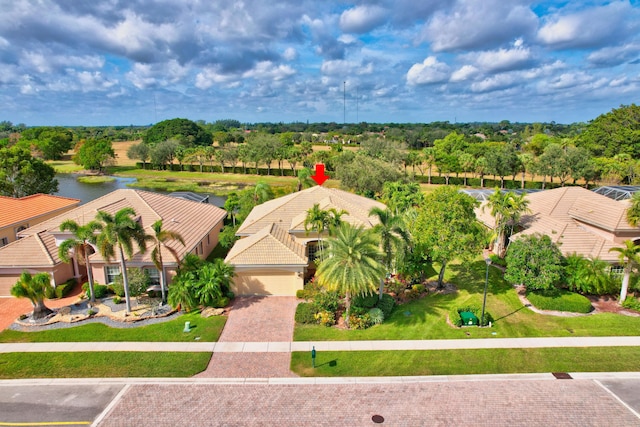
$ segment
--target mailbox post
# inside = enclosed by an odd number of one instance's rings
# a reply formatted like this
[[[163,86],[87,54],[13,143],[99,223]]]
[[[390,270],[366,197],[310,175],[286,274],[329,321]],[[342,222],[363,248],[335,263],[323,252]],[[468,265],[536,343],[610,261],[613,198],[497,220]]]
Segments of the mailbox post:
[[[312,367],[315,368],[316,354],[315,346],[313,346],[312,349],[311,353],[312,361]]]

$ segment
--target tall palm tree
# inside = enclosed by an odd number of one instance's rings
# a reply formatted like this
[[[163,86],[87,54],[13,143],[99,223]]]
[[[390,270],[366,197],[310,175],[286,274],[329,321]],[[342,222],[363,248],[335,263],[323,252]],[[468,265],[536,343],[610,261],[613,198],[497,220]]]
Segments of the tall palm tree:
[[[482,209],[488,208],[495,221],[494,231],[495,235],[495,244],[494,251],[499,257],[503,258],[506,251],[507,241],[521,217],[523,213],[528,211],[528,201],[525,197],[525,194],[518,195],[513,192],[504,192],[497,188],[489,198],[486,205]]]
[[[315,231],[317,234],[317,243],[320,250],[320,255],[322,256],[323,243],[322,242],[321,235],[326,229],[329,222],[329,216],[328,212],[320,208],[319,203],[315,203],[312,208],[308,209],[304,222],[305,231],[308,233],[310,231]]]
[[[619,304],[622,304],[626,299],[631,272],[634,266],[640,263],[640,247],[630,240],[626,240],[624,243],[624,247],[616,247],[609,250],[611,252],[619,252],[619,261],[624,267],[624,272],[620,296],[619,300]]]
[[[630,205],[626,213],[626,217],[627,221],[631,226],[636,227],[640,224],[640,192],[635,192],[630,201]]]
[[[345,320],[348,328],[351,302],[351,297],[375,292],[376,286],[385,273],[385,266],[379,261],[382,257],[376,235],[371,229],[365,231],[361,226],[355,227],[348,223],[343,223],[337,230],[336,236],[327,240],[327,254],[317,269],[316,276],[320,285],[345,295]]]
[[[96,217],[100,225],[100,232],[96,238],[96,244],[101,254],[105,260],[109,260],[115,256],[116,247],[117,248],[124,288],[127,313],[131,312],[131,305],[129,293],[129,287],[126,266],[126,258],[131,258],[134,252],[133,247],[134,241],[140,252],[146,252],[146,243],[149,238],[145,233],[143,227],[135,218],[136,213],[134,209],[130,207],[125,207],[116,212],[114,215],[104,211],[98,211]]]
[[[71,261],[71,252],[75,253],[78,261],[84,263],[87,269],[87,273],[90,293],[90,301],[95,303],[94,284],[93,274],[89,259],[91,247],[91,243],[95,243],[96,239],[96,232],[101,226],[95,221],[91,221],[82,226],[72,220],[65,220],[60,226],[60,231],[71,231],[74,236],[63,241],[59,248],[59,256],[62,261],[66,263]]]
[[[51,288],[50,278],[49,274],[44,272],[38,273],[33,276],[26,271],[23,271],[19,279],[10,291],[12,296],[19,298],[28,298],[31,302],[33,306],[33,319],[39,319],[44,318],[53,311],[44,305],[45,291]]]
[[[380,236],[380,244],[383,254],[383,261],[388,273],[391,273],[393,268],[394,254],[400,251],[403,245],[409,245],[410,241],[410,237],[402,217],[398,215],[394,215],[390,209],[382,209],[378,207],[373,207],[369,212],[370,216],[377,217],[379,222],[372,229]],[[379,298],[382,299],[382,295],[384,291],[384,280],[381,279],[379,287]]]
[[[183,246],[185,245],[184,240],[180,234],[174,231],[168,230],[162,228],[163,224],[163,220],[159,220],[154,222],[151,227],[154,232],[151,236],[154,243],[154,247],[151,253],[151,258],[155,266],[160,271],[160,281],[162,302],[166,303],[166,275],[163,262],[162,253],[162,249],[163,247],[169,251],[178,264],[180,260],[177,252],[173,247],[167,246],[167,242],[174,240],[180,242]]]

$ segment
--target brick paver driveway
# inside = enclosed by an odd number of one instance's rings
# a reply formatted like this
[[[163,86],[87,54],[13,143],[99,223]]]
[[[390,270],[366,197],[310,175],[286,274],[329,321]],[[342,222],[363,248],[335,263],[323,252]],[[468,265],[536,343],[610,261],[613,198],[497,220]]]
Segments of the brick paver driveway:
[[[251,297],[239,297],[234,300],[227,322],[219,340],[221,342],[288,342],[292,340],[295,310],[299,301],[296,297],[276,296],[263,297],[253,296]],[[264,378],[287,377],[296,376],[289,370],[291,353],[270,353],[214,353],[206,370],[195,376],[200,377],[215,377],[232,378],[237,377]]]
[[[481,426],[640,426],[640,419],[594,380],[496,380],[490,381],[432,382],[404,384],[391,383],[381,384],[283,385],[250,384],[240,385],[132,385],[111,409],[99,426],[266,426],[374,426],[372,416],[378,415],[384,418],[383,426],[443,426],[458,425]]]

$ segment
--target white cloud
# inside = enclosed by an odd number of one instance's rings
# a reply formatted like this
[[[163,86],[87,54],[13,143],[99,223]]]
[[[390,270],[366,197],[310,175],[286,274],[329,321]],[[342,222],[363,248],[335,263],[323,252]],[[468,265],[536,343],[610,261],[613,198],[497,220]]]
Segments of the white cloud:
[[[431,43],[431,47],[434,52],[446,51],[467,50],[482,47],[496,46],[518,37],[525,37],[533,33],[537,26],[537,17],[526,4],[516,4],[501,0],[486,0],[482,1],[468,0],[459,0],[450,11],[441,11],[436,13],[428,23],[416,41],[420,43],[427,41]]]
[[[479,70],[475,66],[471,65],[465,65],[460,68],[452,73],[450,79],[451,82],[460,82],[468,80],[472,78],[478,74]]]
[[[387,10],[379,6],[373,5],[360,5],[345,11],[341,14],[339,23],[342,31],[349,33],[366,33],[377,27],[385,21],[389,13]]]
[[[471,87],[470,87],[473,92],[488,92],[507,89],[517,85],[518,81],[517,76],[511,73],[506,73],[504,74],[499,74],[494,76],[488,77],[481,81],[472,83]]]
[[[131,70],[125,76],[135,86],[140,89],[144,89],[156,86],[165,86],[179,83],[187,76],[189,69],[181,65],[175,60],[170,60],[166,63],[150,64],[135,63]]]
[[[243,78],[251,78],[259,80],[271,80],[278,81],[283,80],[296,74],[296,71],[291,67],[287,65],[279,65],[275,64],[270,61],[261,61],[253,69],[243,73]]]
[[[617,1],[606,5],[587,9],[571,14],[548,17],[545,24],[538,31],[538,40],[547,45],[557,49],[598,47],[610,42],[618,42],[635,35],[638,29],[638,13],[627,1]]]
[[[619,46],[602,48],[589,54],[587,57],[589,64],[595,67],[609,67],[618,65],[637,58],[640,56],[640,43],[634,42]]]
[[[288,47],[284,52],[283,54],[283,58],[288,61],[292,61],[298,58],[298,53],[296,49],[292,47]]]
[[[522,40],[518,39],[514,44],[514,47],[510,49],[501,48],[497,50],[487,51],[483,51],[476,54],[468,54],[464,56],[467,60],[475,57],[475,64],[481,69],[487,72],[505,71],[509,71],[525,67],[529,65],[532,59],[532,55],[530,49],[522,46]]]
[[[413,85],[420,85],[438,83],[446,81],[449,77],[449,66],[443,62],[439,62],[435,56],[428,56],[422,63],[413,65],[408,71],[406,76],[408,84]]]

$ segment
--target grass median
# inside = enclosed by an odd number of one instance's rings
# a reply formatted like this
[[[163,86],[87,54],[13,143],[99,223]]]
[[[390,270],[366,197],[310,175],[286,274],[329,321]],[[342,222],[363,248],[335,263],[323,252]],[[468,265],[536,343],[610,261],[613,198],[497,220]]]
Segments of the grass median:
[[[49,378],[100,378],[123,377],[190,377],[206,369],[212,353],[201,352],[57,352],[55,353],[10,353],[0,354],[0,379]]]
[[[636,371],[640,363],[640,347],[594,347],[580,348],[567,347],[563,348],[484,349],[470,350],[396,351],[318,351],[316,355],[316,369],[312,367],[310,352],[292,352],[291,370],[302,377],[328,377],[411,376],[450,375],[533,373],[556,372],[619,372]]]
[[[110,327],[100,323],[79,324],[65,328],[26,332],[10,330],[0,332],[0,343],[56,342],[144,342],[190,342],[199,337],[198,342],[217,342],[227,318],[223,316],[215,316],[204,318],[197,312],[183,314],[174,319],[159,323],[131,328],[120,328]],[[190,321],[191,332],[187,333],[183,332],[185,321]]]

